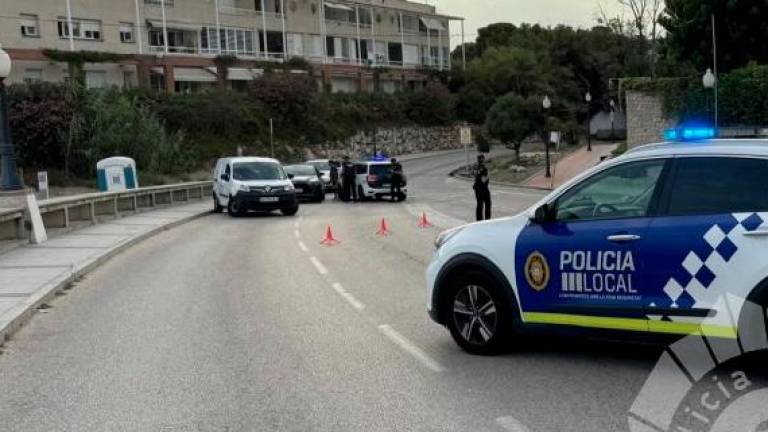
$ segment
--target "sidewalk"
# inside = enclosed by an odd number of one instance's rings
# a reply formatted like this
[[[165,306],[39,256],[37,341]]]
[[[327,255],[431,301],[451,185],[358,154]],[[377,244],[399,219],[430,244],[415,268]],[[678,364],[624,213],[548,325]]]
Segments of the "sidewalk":
[[[617,147],[617,144],[609,143],[610,144],[599,143],[592,145],[592,151],[587,151],[586,146],[580,148],[563,159],[558,161],[554,159],[552,170],[553,178],[546,178],[544,170],[537,174],[526,182],[526,186],[541,188],[551,188],[554,182],[554,188],[559,186],[590,168],[598,164],[603,156],[610,156],[612,151]]]
[[[174,206],[132,215],[83,228],[51,239],[41,244],[22,246],[0,255],[0,345],[6,337],[17,330],[40,306],[51,299],[56,292],[64,288],[77,277],[90,271],[119,252],[161,231],[209,213],[212,207],[208,199],[192,204]]]

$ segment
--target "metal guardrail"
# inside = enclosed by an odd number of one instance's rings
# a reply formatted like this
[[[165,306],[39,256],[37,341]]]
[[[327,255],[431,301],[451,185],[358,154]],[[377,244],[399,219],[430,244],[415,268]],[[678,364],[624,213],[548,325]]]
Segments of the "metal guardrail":
[[[206,198],[212,195],[212,181],[204,181],[142,188],[116,192],[94,193],[62,197],[41,201],[38,204],[44,225],[47,229],[51,228],[70,229],[74,223],[96,224],[106,218],[114,219],[124,214],[132,214],[154,209]],[[0,209],[0,240],[22,240],[28,237],[24,208]]]

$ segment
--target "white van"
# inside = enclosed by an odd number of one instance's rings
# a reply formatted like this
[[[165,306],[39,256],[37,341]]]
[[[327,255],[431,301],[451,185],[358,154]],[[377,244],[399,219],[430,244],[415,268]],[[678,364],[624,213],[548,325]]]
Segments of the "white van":
[[[276,210],[280,210],[285,216],[293,216],[298,212],[299,206],[294,187],[280,163],[276,159],[253,157],[232,157],[218,159],[214,173],[214,185],[213,190],[214,212],[221,212],[226,207],[230,216],[241,216],[250,210],[267,212]]]

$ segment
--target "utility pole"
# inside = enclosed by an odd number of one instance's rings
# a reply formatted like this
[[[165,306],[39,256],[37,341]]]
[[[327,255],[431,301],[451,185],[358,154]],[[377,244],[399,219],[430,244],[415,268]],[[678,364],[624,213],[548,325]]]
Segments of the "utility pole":
[[[713,71],[715,76],[714,93],[714,127],[717,132],[718,125],[718,91],[719,81],[717,63],[718,65],[717,56],[717,42],[715,22],[716,24],[714,12],[711,16],[712,33],[713,47]]]
[[[272,118],[269,119],[270,133],[270,137],[271,157],[274,158],[275,156],[274,141],[273,120]]]

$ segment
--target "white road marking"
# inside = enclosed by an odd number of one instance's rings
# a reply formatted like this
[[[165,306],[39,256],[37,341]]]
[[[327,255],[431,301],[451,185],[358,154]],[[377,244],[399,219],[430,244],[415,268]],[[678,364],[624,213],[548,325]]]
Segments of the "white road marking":
[[[309,250],[305,243],[301,241],[298,241],[299,248],[304,252],[309,252]]]
[[[301,238],[301,234],[299,230],[294,230],[294,235],[297,239]]]
[[[511,416],[507,416],[503,417],[496,418],[496,423],[505,430],[509,432],[530,432],[530,430],[518,420]]]
[[[299,221],[296,221],[294,224],[294,228],[297,229],[301,226],[300,225]]]
[[[396,331],[389,325],[384,324],[378,326],[378,329],[393,342],[403,350],[411,355],[429,369],[435,372],[442,372],[444,369],[438,362],[433,359],[426,353],[418,347]]]
[[[333,286],[334,290],[356,309],[359,311],[363,310],[366,306],[361,302],[356,299],[356,298],[346,291],[340,283],[334,283]]]
[[[316,257],[312,256],[311,258],[310,256],[310,260],[321,275],[327,275],[328,271],[323,265]]]

